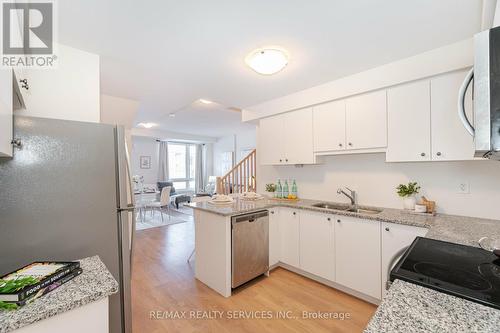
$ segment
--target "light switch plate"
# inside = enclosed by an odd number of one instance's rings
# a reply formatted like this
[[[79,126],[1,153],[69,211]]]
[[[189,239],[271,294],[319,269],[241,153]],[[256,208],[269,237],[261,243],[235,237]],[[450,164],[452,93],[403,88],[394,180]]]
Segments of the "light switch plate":
[[[467,182],[460,182],[458,185],[458,193],[461,194],[470,194],[470,184]]]

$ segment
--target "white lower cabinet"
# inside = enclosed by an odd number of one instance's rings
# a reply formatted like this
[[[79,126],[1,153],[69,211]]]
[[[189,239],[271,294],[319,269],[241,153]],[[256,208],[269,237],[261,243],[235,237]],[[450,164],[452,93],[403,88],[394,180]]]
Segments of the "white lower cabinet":
[[[285,208],[269,209],[269,264],[274,265],[281,262],[300,269],[305,272],[310,273],[376,299],[381,299],[385,294],[385,288],[389,272],[397,260],[417,236],[425,236],[427,232],[426,228],[377,221],[304,210]]]
[[[339,216],[334,223],[335,245],[335,273],[336,277],[335,282],[349,288],[378,299],[381,299],[381,251],[380,222],[349,217]]]
[[[280,220],[279,221],[280,212],[280,208],[274,208],[269,210],[269,265],[271,266],[277,264],[280,260],[280,230],[279,226]]]
[[[283,208],[280,211],[279,221],[280,243],[280,261],[286,264],[296,267],[300,267],[299,250],[299,237],[300,219],[298,210]]]
[[[301,211],[300,214],[300,268],[305,271],[326,279],[333,281],[335,279],[334,252],[334,243],[333,222],[336,218],[332,215],[307,211]]]
[[[413,241],[418,236],[424,237],[428,230],[425,228],[411,226],[398,224],[383,222],[382,225],[381,237],[382,253],[382,276],[381,283],[382,296],[385,295],[386,289],[386,283],[388,279],[390,271],[404,251]]]

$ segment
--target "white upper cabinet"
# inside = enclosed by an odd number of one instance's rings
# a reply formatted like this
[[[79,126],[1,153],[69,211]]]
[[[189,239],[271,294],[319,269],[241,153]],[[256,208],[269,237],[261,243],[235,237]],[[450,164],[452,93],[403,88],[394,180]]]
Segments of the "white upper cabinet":
[[[0,157],[12,157],[13,149],[11,142],[13,138],[13,73],[11,69],[0,69]]]
[[[386,162],[452,161],[472,160],[474,155],[473,139],[463,127],[457,114],[457,105],[458,91],[467,72],[462,70],[448,73],[434,77],[395,86],[384,90],[380,90],[322,104],[316,106],[262,119],[260,123],[260,163],[266,165],[305,164],[315,163],[315,155],[381,152],[386,151]],[[472,95],[470,89],[466,98],[466,110],[472,120]]]
[[[313,151],[313,132],[312,107],[300,110],[294,111],[266,118],[260,120],[259,129],[259,145],[260,163],[263,165],[280,165],[303,164],[311,164],[315,163]]]
[[[326,214],[307,211],[301,211],[300,216],[300,268],[305,271],[326,279],[333,281],[335,276],[334,269],[335,256],[334,255],[334,229],[333,225],[334,217],[333,215]]]
[[[347,149],[361,149],[382,148],[387,146],[387,117],[386,90],[363,94],[346,100],[346,115],[345,119],[346,129],[346,137]]]
[[[280,260],[280,234],[279,230],[280,216],[280,209],[276,207],[269,210],[269,265],[271,266],[277,264]]]
[[[308,108],[291,112],[284,114],[284,131],[283,135],[284,139],[285,152],[284,156],[286,164],[310,164],[315,163],[313,152],[313,141],[312,108]]]
[[[314,148],[314,152],[331,151],[340,151],[345,150],[346,145],[345,108],[345,100],[339,100],[313,107],[313,126]]]
[[[386,283],[388,280],[390,271],[397,261],[401,256],[406,248],[410,245],[417,236],[424,237],[428,230],[424,228],[398,224],[384,222],[382,225],[382,245],[382,283],[381,287],[382,291],[382,296],[385,295],[386,289]]]
[[[430,84],[428,80],[423,80],[390,88],[387,92],[388,114],[388,143],[386,155],[387,162],[413,161],[430,161],[431,155],[430,96]]]
[[[335,101],[313,107],[313,123],[314,151],[319,153],[330,152],[343,152],[353,150],[361,150],[383,148],[387,146],[387,117],[386,90],[364,94],[343,100]]]
[[[299,227],[300,220],[298,211],[291,209],[280,209],[279,226],[280,236],[280,261],[291,266],[298,268],[300,267],[299,240]]]
[[[349,288],[378,299],[381,299],[381,255],[380,222],[371,220],[367,220],[343,216],[337,218],[334,224],[335,246],[335,281],[340,284]]]
[[[469,160],[473,159],[474,151],[473,138],[466,130],[459,119],[457,111],[457,102],[459,89],[466,75],[467,71],[460,71],[439,76],[431,79],[431,106],[432,160],[440,161]],[[466,109],[469,119],[473,117],[471,88],[466,96]]]
[[[276,116],[260,119],[258,133],[258,157],[260,161],[260,164],[265,165],[282,164],[283,160],[284,144],[283,138],[284,126],[283,120],[281,114]]]

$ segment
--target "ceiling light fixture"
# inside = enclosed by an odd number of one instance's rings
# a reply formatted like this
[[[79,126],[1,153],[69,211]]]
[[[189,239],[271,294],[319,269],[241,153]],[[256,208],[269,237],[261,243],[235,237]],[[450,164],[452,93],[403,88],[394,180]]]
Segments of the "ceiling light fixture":
[[[276,73],[280,71],[288,64],[289,56],[286,50],[280,47],[273,46],[271,47],[266,47],[255,50],[248,54],[245,59],[245,63],[256,72],[260,74],[267,75],[271,75]]]
[[[157,125],[154,123],[149,123],[151,122],[146,123],[140,122],[142,123],[138,123],[137,126],[140,127],[146,128],[149,129]]]
[[[209,100],[205,99],[199,99],[200,102],[204,104],[212,104],[213,102]]]
[[[171,118],[175,118],[176,114],[174,113],[169,113],[169,117]]]

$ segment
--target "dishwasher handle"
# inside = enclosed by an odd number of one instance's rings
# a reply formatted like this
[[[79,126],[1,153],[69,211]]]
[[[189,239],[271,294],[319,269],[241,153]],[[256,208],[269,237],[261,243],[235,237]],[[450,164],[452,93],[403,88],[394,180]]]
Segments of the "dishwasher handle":
[[[264,211],[260,211],[241,215],[235,216],[231,218],[232,223],[247,222],[253,222],[260,218],[269,216],[269,212],[266,210]]]

